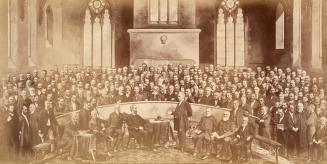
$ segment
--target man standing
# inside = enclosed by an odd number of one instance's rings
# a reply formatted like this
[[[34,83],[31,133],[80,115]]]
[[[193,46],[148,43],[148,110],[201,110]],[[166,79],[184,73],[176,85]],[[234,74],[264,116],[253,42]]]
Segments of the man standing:
[[[86,103],[84,106],[86,107],[82,108],[81,109],[79,113],[79,129],[82,130],[87,130],[89,129],[88,125],[89,127],[90,114],[89,109],[90,111],[91,105],[90,103]]]
[[[7,141],[8,153],[10,159],[16,159],[18,154],[19,146],[19,118],[16,110],[14,105],[9,105],[8,110],[5,117],[6,119],[6,129],[4,133],[8,136],[6,136]]]
[[[308,117],[306,121],[307,129],[306,127],[307,131],[307,135],[309,152],[308,152],[309,157],[308,162],[312,161],[311,160],[311,156],[312,152],[313,139],[312,141],[314,135],[316,131],[316,124],[318,121],[316,113],[314,111],[315,108],[314,105],[310,105],[307,111],[308,111]]]
[[[265,106],[261,106],[261,110],[258,114],[258,118],[260,119],[256,120],[256,122],[258,125],[258,133],[259,135],[269,139],[271,138],[270,129],[270,122],[271,118],[269,114],[268,113],[268,108]]]
[[[286,114],[286,118],[285,122],[287,131],[287,158],[289,158],[289,155],[292,154],[294,155],[295,147],[295,146],[298,141],[299,134],[298,117],[297,118],[294,112],[295,112],[294,105],[290,105],[289,108],[288,112]]]
[[[242,124],[243,110],[241,109],[239,109],[239,104],[238,100],[234,100],[233,103],[233,108],[231,112],[230,119],[236,126],[237,127],[238,127]]]
[[[179,146],[181,151],[184,152],[184,149],[186,145],[186,131],[188,130],[189,126],[189,122],[190,118],[192,115],[192,110],[190,104],[184,100],[185,96],[183,92],[179,92],[178,94],[178,98],[179,102],[177,106],[173,112],[171,113],[174,117],[174,130],[176,130],[178,135]]]
[[[307,129],[306,121],[307,119],[307,115],[304,111],[304,107],[302,103],[298,103],[297,108],[297,113],[294,115],[297,117],[298,121],[298,138],[299,136],[298,141],[296,145],[298,155],[303,152],[308,148]]]
[[[58,123],[56,119],[53,111],[51,102],[47,101],[45,101],[45,110],[42,110],[40,114],[39,124],[39,128],[40,128],[42,134],[48,137],[50,141],[54,141],[55,139],[56,134],[56,130],[55,130],[58,125]],[[54,144],[51,144],[51,151],[55,150],[54,149]]]
[[[20,118],[19,117],[20,125],[19,129],[20,137],[20,152],[23,157],[31,155],[32,151],[32,147],[31,140],[32,142],[31,135],[30,119],[28,111],[28,107],[27,106],[23,106],[22,112]]]

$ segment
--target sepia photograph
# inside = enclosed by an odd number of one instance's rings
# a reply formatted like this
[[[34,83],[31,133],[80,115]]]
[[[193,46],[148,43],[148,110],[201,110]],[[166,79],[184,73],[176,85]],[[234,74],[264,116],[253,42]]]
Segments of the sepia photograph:
[[[327,160],[327,0],[0,0],[0,164],[133,164],[137,163],[194,164],[325,164]]]

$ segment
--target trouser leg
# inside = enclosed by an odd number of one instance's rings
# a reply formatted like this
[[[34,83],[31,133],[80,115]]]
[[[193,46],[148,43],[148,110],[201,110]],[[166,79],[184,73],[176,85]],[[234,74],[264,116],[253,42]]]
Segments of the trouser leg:
[[[181,149],[184,149],[186,144],[186,131],[179,131],[178,134],[179,141],[179,145]]]

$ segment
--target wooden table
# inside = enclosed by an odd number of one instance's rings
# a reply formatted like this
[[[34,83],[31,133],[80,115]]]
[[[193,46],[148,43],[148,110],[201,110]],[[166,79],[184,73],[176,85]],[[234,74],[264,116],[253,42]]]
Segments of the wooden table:
[[[73,148],[72,146],[73,152],[73,157],[80,157],[84,158],[88,156],[89,155],[91,155],[92,160],[95,161],[95,157],[94,153],[96,150],[96,136],[93,134],[88,133],[84,132],[81,132],[81,133],[74,135],[73,140]]]

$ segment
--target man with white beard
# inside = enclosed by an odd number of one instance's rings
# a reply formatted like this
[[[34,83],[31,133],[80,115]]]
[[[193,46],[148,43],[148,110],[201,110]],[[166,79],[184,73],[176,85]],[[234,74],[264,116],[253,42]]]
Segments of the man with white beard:
[[[223,118],[222,119],[218,124],[215,131],[212,135],[216,143],[222,145],[221,148],[220,152],[217,152],[217,156],[216,157],[223,160],[227,160],[231,154],[230,146],[231,144],[232,136],[231,136],[235,130],[235,124],[231,121],[230,120],[230,113],[229,111],[225,111],[223,114]]]

